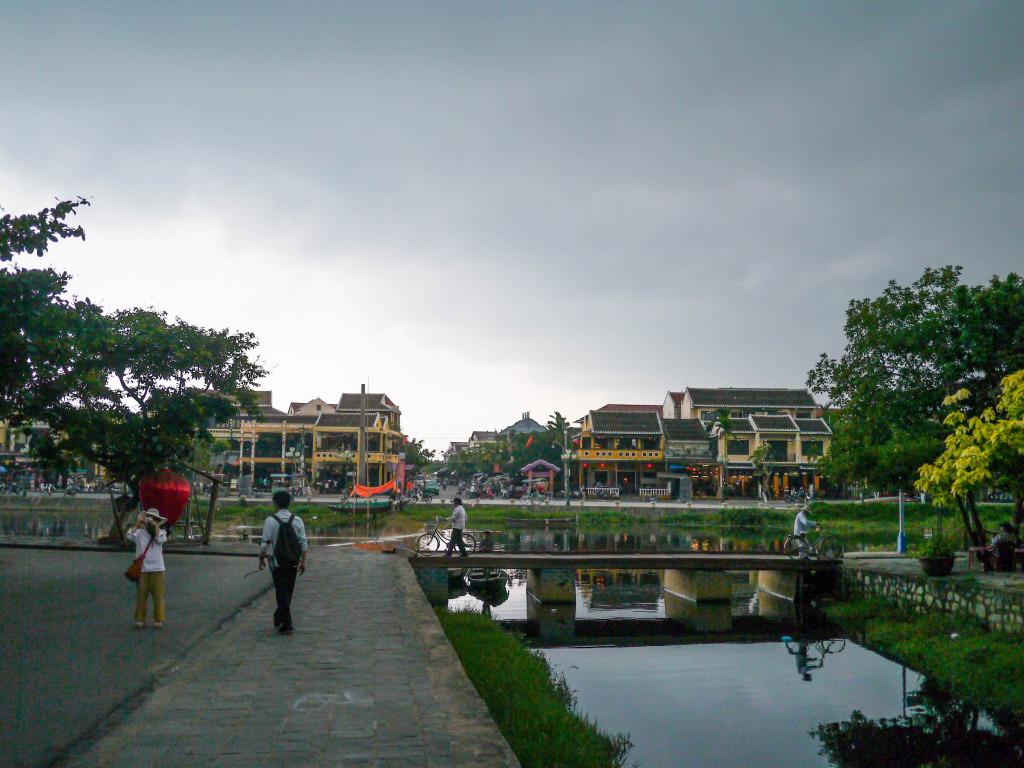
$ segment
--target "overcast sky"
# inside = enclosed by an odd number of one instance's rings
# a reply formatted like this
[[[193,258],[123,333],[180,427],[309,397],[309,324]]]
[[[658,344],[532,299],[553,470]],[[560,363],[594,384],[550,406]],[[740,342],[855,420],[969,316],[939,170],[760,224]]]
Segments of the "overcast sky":
[[[325,2],[8,2],[0,9],[0,205],[13,214],[39,210],[57,200],[85,196],[93,203],[77,217],[88,237],[56,248],[47,261],[74,274],[72,291],[112,309],[151,305],[199,325],[255,332],[277,408],[318,397],[330,401],[366,382],[401,405],[405,431],[439,449],[477,429],[502,429],[528,410],[542,424],[555,409],[574,419],[606,402],[653,403],[686,386],[802,386],[819,353],[841,351],[845,308],[851,299],[878,295],[889,279],[910,283],[927,267],[962,263],[969,283],[1023,269],[1024,167],[1024,4],[1012,2],[361,3]]]

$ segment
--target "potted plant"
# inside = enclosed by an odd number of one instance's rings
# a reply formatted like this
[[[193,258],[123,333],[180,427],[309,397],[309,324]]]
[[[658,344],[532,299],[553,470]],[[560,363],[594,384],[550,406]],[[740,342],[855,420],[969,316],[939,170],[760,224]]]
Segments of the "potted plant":
[[[948,576],[952,571],[955,560],[955,554],[952,541],[939,534],[932,538],[925,541],[917,552],[917,558],[926,576]]]

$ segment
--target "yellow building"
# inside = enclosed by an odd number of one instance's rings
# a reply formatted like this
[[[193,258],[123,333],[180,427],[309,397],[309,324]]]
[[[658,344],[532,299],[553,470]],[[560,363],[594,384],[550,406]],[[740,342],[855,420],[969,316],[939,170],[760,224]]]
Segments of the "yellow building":
[[[664,467],[664,436],[658,407],[635,406],[636,410],[622,411],[592,410],[582,418],[577,455],[578,477],[583,488],[617,488],[628,494],[636,494],[641,489],[654,489],[659,485],[658,474]]]
[[[263,487],[282,481],[304,485],[329,482],[342,486],[357,483],[373,486],[383,485],[401,474],[401,453],[405,438],[400,429],[400,408],[384,394],[366,394],[365,404],[361,404],[361,393],[344,393],[336,406],[322,407],[311,413],[292,407],[297,413],[283,413],[270,406],[270,392],[260,392],[262,420],[238,418],[231,424],[213,430],[215,438],[226,440],[231,447],[225,463],[237,469],[241,485]],[[321,404],[318,398],[310,403]]]

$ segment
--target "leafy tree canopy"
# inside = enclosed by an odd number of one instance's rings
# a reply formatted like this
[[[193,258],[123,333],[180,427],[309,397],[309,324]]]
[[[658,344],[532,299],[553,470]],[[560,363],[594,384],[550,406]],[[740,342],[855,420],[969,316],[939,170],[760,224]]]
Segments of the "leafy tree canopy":
[[[984,533],[979,521],[974,525],[973,494],[984,488],[995,488],[1011,492],[1015,503],[1015,525],[1024,524],[1024,369],[1006,377],[1002,382],[1000,399],[994,407],[985,409],[980,415],[970,416],[957,406],[970,398],[970,393],[964,389],[945,400],[946,405],[955,407],[944,422],[954,431],[945,439],[945,451],[932,463],[925,464],[920,470],[920,485],[941,501],[955,501],[967,515],[968,530],[976,544],[980,544]]]
[[[942,424],[942,401],[947,396],[965,387],[973,394],[965,406],[976,414],[995,403],[1001,378],[1024,366],[1024,280],[1012,272],[1005,280],[995,277],[986,285],[968,286],[960,283],[961,267],[947,266],[940,269],[927,269],[915,283],[903,287],[892,280],[879,298],[850,301],[845,328],[847,343],[842,356],[835,360],[824,353],[808,375],[807,385],[843,412],[833,422],[832,455],[820,466],[836,479],[865,480],[877,487],[909,486],[915,477],[917,467],[941,454],[946,429]]]
[[[135,309],[107,314],[87,300],[69,300],[65,294],[69,276],[49,269],[24,269],[9,265],[0,270],[0,394],[0,417],[19,425],[34,420],[46,421],[52,429],[38,448],[39,458],[54,468],[64,468],[80,457],[103,465],[113,478],[135,487],[144,473],[190,456],[195,440],[210,443],[209,426],[235,416],[240,408],[258,415],[253,388],[266,371],[249,356],[256,345],[254,336],[200,328],[179,320],[170,323],[163,312]],[[9,261],[21,253],[43,254],[50,243],[63,237],[84,237],[83,230],[66,225],[65,219],[87,201],[79,200],[26,216],[0,218],[0,260]]]

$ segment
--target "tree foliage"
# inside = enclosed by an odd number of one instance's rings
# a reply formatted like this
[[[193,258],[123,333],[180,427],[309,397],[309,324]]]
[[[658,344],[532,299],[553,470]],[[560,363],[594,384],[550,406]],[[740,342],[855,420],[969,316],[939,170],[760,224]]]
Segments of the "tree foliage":
[[[850,301],[845,328],[847,343],[842,356],[835,360],[824,353],[808,375],[808,386],[842,412],[833,421],[834,433],[830,454],[820,467],[836,480],[865,481],[878,488],[908,487],[916,476],[917,467],[941,454],[946,430],[942,423],[943,399],[964,387],[973,394],[964,406],[976,414],[995,403],[1000,379],[1024,366],[1024,280],[1012,272],[1005,280],[995,277],[986,285],[970,286],[960,284],[961,267],[947,266],[940,269],[927,269],[915,283],[903,287],[892,280],[880,297]]]
[[[134,489],[144,473],[189,458],[197,441],[211,443],[210,426],[235,416],[240,408],[255,416],[257,412],[253,388],[266,371],[249,356],[257,343],[251,334],[199,328],[154,310],[131,309],[107,314],[87,300],[70,300],[65,293],[70,276],[47,269],[25,269],[10,265],[0,271],[0,343],[0,417],[19,425],[35,420],[45,421],[51,429],[38,447],[38,457],[51,467],[64,468],[81,458],[100,463],[113,479],[129,483]],[[4,216],[0,221],[0,260],[10,261],[18,254],[44,254],[49,244],[63,237],[85,237],[81,228],[67,225],[65,219],[87,201],[79,200],[26,216]]]
[[[955,502],[967,515],[965,521],[975,543],[980,544],[984,533],[972,502],[978,492],[986,487],[1004,490],[1012,494],[1015,504],[1014,523],[1019,526],[1024,522],[1024,369],[1002,379],[1000,401],[977,416],[970,416],[959,406],[970,399],[970,393],[964,389],[946,399],[945,404],[954,408],[945,419],[945,424],[954,431],[945,439],[945,450],[935,461],[920,467],[920,485],[942,502]]]

